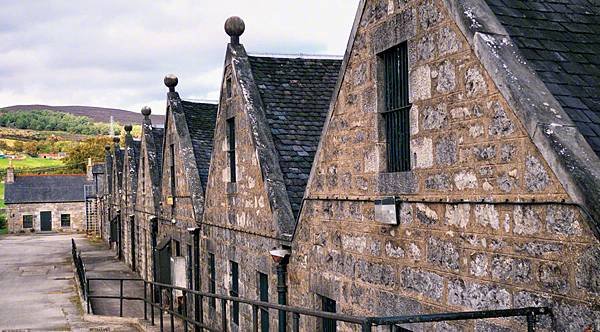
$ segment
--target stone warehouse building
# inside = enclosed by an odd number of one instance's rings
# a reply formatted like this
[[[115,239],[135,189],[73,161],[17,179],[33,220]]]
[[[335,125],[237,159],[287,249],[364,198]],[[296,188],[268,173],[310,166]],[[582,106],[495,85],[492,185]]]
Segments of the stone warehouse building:
[[[239,40],[245,25],[239,18],[230,18],[225,25],[227,33],[231,36],[231,42],[227,45],[212,156],[208,176],[204,214],[201,225],[203,261],[201,279],[205,281],[202,290],[276,302],[278,278],[270,250],[277,248],[290,248],[294,228],[300,209],[308,177],[340,66],[341,59],[249,56]],[[252,313],[250,306],[235,306],[230,313],[232,329],[247,330],[251,328]],[[263,331],[269,328],[276,329],[277,315],[261,311],[261,324]],[[217,317],[221,310],[211,303],[209,315],[216,308]]]
[[[208,103],[198,103],[182,100],[175,89],[178,83],[177,77],[170,75],[165,78],[164,83],[168,87],[167,102],[161,171],[162,175],[160,186],[160,213],[158,217],[157,252],[157,280],[174,284],[183,287],[192,288],[193,236],[189,230],[196,228],[202,221],[205,198],[205,191],[212,148],[217,105]]]
[[[135,271],[137,262],[135,258],[136,252],[135,212],[135,208],[138,180],[138,166],[140,155],[141,141],[134,139],[131,133],[132,125],[124,125],[125,135],[125,143],[123,159],[123,168],[121,212],[121,225],[122,229],[121,233],[123,246],[123,253],[124,261]]]
[[[144,117],[142,127],[141,144],[138,167],[138,182],[137,186],[138,190],[134,208],[134,227],[136,234],[135,238],[136,256],[136,265],[140,275],[147,280],[154,280],[153,267],[154,261],[152,252],[152,226],[151,222],[152,218],[160,216],[160,207],[162,167],[162,151],[164,136],[164,128],[160,128],[153,126],[150,116],[151,112],[150,108],[142,108],[142,113]]]
[[[307,189],[293,244],[289,278],[293,304],[314,308],[331,302],[338,312],[366,315],[398,315],[537,306],[552,306],[558,331],[600,330],[600,248],[598,240],[600,222],[600,161],[598,157],[600,113],[600,38],[600,11],[590,1],[524,2],[492,0],[468,0],[390,1],[368,0],[360,4]],[[493,322],[462,322],[407,327],[416,330],[489,331],[524,330],[524,321],[502,320]],[[549,320],[541,320],[544,327],[550,329]]]
[[[600,11],[590,2],[575,0],[532,2],[497,0],[360,0],[344,59],[249,56],[239,41],[245,26],[239,18],[230,18],[225,25],[232,42],[227,45],[219,106],[184,102],[176,91],[177,77],[167,76],[167,117],[163,139],[146,119],[139,157],[136,198],[123,205],[123,154],[117,143],[107,154],[108,219],[121,231],[127,221],[122,211],[134,211],[133,228],[134,240],[122,244],[145,248],[132,256],[145,278],[216,293],[353,315],[383,316],[547,306],[552,308],[555,320],[543,316],[539,322],[545,330],[569,331],[600,330],[600,98]],[[526,329],[522,318],[404,325],[414,331],[518,331]],[[248,330],[252,313],[249,307],[232,305],[226,309],[228,330]],[[345,323],[302,317],[302,331],[357,330]],[[204,300],[204,319],[212,326],[223,329],[216,302]],[[274,312],[260,311],[261,330],[274,329],[281,320]],[[274,255],[283,258],[278,265],[271,259]],[[156,233],[149,221],[156,220]]]
[[[85,231],[87,216],[86,211],[88,199],[91,195],[86,195],[86,191],[96,187],[94,180],[93,166],[88,164],[88,174],[50,175],[16,175],[11,163],[7,169],[4,198],[9,232],[14,233],[36,231],[48,231],[71,232]]]

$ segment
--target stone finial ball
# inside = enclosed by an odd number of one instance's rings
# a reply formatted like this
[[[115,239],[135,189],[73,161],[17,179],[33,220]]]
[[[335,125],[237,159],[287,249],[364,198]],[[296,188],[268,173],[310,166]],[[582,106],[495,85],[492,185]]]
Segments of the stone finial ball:
[[[151,108],[147,106],[144,106],[141,110],[142,115],[146,117],[150,115],[151,113]]]
[[[114,136],[116,137],[113,137],[113,142],[117,144],[118,143],[120,142],[120,138],[118,136]]]
[[[110,145],[106,144],[108,145],[104,145],[106,146],[104,147],[106,151],[109,151],[111,149]]]
[[[164,80],[164,84],[171,89],[178,85],[178,77],[173,74],[169,74],[165,76]]]
[[[130,124],[128,124],[124,126],[124,130],[128,133],[130,133],[132,130],[132,125]]]
[[[227,19],[224,26],[225,30],[225,31],[229,36],[234,37],[238,37],[242,35],[245,30],[245,24],[243,20],[239,17],[237,16],[232,16]]]

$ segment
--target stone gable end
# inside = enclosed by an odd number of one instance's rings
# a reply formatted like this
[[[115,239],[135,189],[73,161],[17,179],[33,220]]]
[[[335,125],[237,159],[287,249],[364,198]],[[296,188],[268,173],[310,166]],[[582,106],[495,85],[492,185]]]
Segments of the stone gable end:
[[[599,245],[577,207],[561,203],[571,200],[484,68],[440,0],[403,1],[367,0],[358,23],[337,99],[330,112],[312,173],[294,240],[290,274],[292,303],[299,305],[318,305],[320,295],[337,300],[338,312],[369,315],[394,315],[548,305],[553,307],[559,330],[578,330],[600,321],[598,273],[586,273],[597,266]],[[411,172],[386,173],[386,142],[382,117],[383,101],[378,53],[404,41],[408,42],[409,60]],[[398,226],[385,226],[375,221],[374,200],[383,196],[399,196]],[[432,329],[462,328],[469,331],[490,329],[488,322],[437,324]],[[519,330],[524,327],[514,320],[504,320],[497,325]],[[493,204],[480,203],[482,199],[497,202]],[[547,320],[541,322],[545,328],[550,326]],[[516,201],[536,202],[524,205]]]

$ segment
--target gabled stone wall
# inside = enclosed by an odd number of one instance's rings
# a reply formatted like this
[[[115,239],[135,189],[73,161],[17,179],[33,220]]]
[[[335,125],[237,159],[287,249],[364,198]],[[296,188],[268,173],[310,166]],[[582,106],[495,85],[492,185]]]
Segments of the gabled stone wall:
[[[320,295],[337,300],[338,312],[365,315],[395,315],[549,305],[553,307],[560,330],[581,330],[590,324],[600,328],[598,273],[600,248],[578,208],[560,203],[571,200],[527,134],[518,118],[495,86],[490,73],[485,71],[440,0],[394,1],[368,0],[358,26],[339,93],[322,139],[294,240],[290,276],[292,304],[320,308]],[[382,122],[383,98],[377,53],[408,40],[409,53],[411,117],[411,172],[387,173],[385,155],[386,143]],[[421,327],[426,330],[503,330],[501,326],[514,330],[523,330],[522,320],[447,323]],[[375,222],[373,200],[383,196],[400,197],[399,226],[386,226]],[[483,199],[497,203],[464,203]],[[542,320],[542,325],[549,329],[549,320]]]
[[[215,254],[216,272],[216,288],[218,294],[230,294],[231,284],[231,261],[237,262],[239,267],[239,296],[252,299],[258,299],[258,272],[266,274],[269,280],[269,301],[277,303],[277,278],[273,261],[268,251],[280,245],[281,241],[277,239],[277,227],[265,185],[266,180],[258,158],[255,136],[248,114],[253,105],[249,104],[244,95],[244,89],[255,89],[255,87],[240,87],[239,71],[233,70],[231,62],[240,67],[240,61],[232,60],[228,51],[214,138],[214,146],[208,180],[202,227],[202,270],[203,290],[208,291],[208,263],[207,253]],[[236,183],[230,182],[230,166],[228,156],[227,119],[235,116]],[[252,325],[252,306],[240,305],[240,330],[250,330]],[[219,317],[220,307],[215,311],[205,311],[207,318]],[[276,328],[276,312],[272,311],[270,315],[271,330]],[[229,99],[226,92],[226,82],[230,79],[232,95]],[[226,314],[231,315],[230,308]],[[261,122],[261,126],[269,125]]]
[[[153,185],[153,180],[151,174],[148,146],[149,144],[148,140],[152,139],[151,130],[152,126],[145,123],[143,125],[143,134],[141,139],[140,158],[138,165],[138,191],[136,196],[135,209],[135,215],[136,237],[137,241],[136,245],[137,251],[136,259],[137,259],[136,265],[140,275],[146,280],[154,280],[153,271],[153,267],[151,235],[151,217],[159,217],[159,209],[155,204],[154,194],[158,194],[157,189]],[[145,132],[149,130],[149,135]],[[159,159],[158,162],[163,162]]]

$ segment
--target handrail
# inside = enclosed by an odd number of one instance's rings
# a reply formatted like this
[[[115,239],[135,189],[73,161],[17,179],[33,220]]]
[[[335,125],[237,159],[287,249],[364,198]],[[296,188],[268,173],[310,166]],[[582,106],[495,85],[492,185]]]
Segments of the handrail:
[[[436,314],[413,315],[384,317],[356,316],[321,311],[231,296],[193,290],[163,283],[145,280],[140,278],[100,277],[92,277],[86,279],[88,283],[95,280],[112,281],[119,281],[121,285],[121,294],[117,296],[88,295],[88,298],[104,298],[126,300],[138,300],[144,302],[144,319],[148,320],[146,306],[150,304],[152,325],[154,325],[154,308],[159,309],[161,331],[163,331],[164,325],[162,312],[167,312],[171,318],[171,329],[173,330],[174,316],[198,328],[213,331],[223,331],[228,328],[215,329],[193,319],[187,316],[187,294],[192,295],[202,303],[203,297],[218,299],[221,303],[221,321],[226,323],[226,304],[230,302],[251,305],[253,310],[253,331],[258,331],[258,310],[280,310],[293,315],[292,328],[294,332],[299,331],[299,323],[300,315],[343,322],[360,325],[364,332],[372,331],[373,326],[386,326],[404,331],[409,331],[399,326],[401,324],[427,323],[445,321],[516,317],[527,317],[527,331],[535,331],[537,316],[542,315],[552,315],[551,309],[546,307],[534,307],[479,311],[455,312]],[[126,281],[137,282],[144,282],[144,298],[138,297],[123,297],[121,284]],[[154,298],[154,290],[157,286],[160,294],[162,289],[167,289],[170,293],[168,306],[164,307],[156,302]],[[184,301],[184,315],[173,309],[173,291],[182,291]],[[148,298],[148,288],[150,288],[151,299]],[[185,331],[188,324],[184,323]]]

